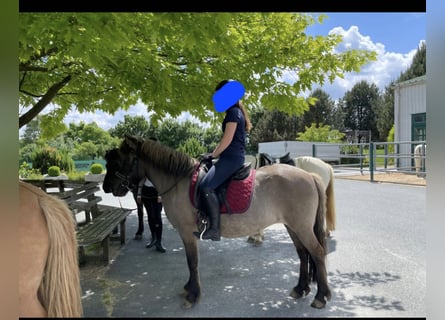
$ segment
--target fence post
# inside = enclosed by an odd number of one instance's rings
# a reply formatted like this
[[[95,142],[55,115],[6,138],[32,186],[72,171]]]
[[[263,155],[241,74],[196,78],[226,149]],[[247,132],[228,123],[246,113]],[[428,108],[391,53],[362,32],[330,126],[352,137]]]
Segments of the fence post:
[[[316,145],[314,144],[312,144],[312,156],[315,157],[316,157]]]
[[[370,180],[372,182],[374,182],[374,146],[373,142],[370,142],[369,147],[369,162]]]

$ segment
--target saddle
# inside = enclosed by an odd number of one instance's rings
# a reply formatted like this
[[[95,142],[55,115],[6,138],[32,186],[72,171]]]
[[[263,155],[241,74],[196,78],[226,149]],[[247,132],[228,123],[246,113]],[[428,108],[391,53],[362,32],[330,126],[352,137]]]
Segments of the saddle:
[[[295,165],[295,163],[293,159],[289,156],[290,154],[290,152],[288,152],[282,156],[278,157],[273,157],[266,153],[260,153],[260,160],[264,160],[262,161],[260,161],[260,166],[271,165],[275,163],[283,163],[291,165]]]
[[[220,214],[226,213],[230,214],[235,213],[243,213],[249,208],[252,197],[256,170],[251,168],[251,162],[246,163],[231,176],[220,186],[215,191],[218,196],[220,205]],[[192,176],[189,192],[190,200],[195,208],[200,209],[199,196],[199,184],[204,177],[208,170],[208,164],[198,164]]]

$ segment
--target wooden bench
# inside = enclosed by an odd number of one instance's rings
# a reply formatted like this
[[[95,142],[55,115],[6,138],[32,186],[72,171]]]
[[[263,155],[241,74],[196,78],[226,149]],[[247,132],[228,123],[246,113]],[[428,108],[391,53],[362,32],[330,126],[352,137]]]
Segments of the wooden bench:
[[[91,221],[83,225],[78,226],[77,233],[78,244],[80,249],[79,252],[80,256],[79,259],[82,263],[85,259],[84,247],[93,244],[100,242],[102,246],[103,260],[108,262],[110,257],[110,253],[109,249],[110,245],[110,238],[117,226],[119,226],[119,236],[121,244],[125,244],[126,232],[126,226],[125,224],[127,216],[131,213],[132,209],[121,208],[112,206],[98,204],[97,207],[100,214]]]
[[[122,208],[100,204],[102,198],[94,193],[100,190],[98,182],[86,182],[67,180],[23,180],[26,182],[31,183],[39,187],[49,194],[54,195],[65,201],[72,211],[73,215],[77,222],[77,235],[79,250],[79,261],[81,265],[86,262],[85,247],[97,243],[101,243],[103,260],[108,263],[110,258],[110,239],[115,235],[119,234],[120,243],[125,245],[126,229],[126,217],[131,213],[132,209]],[[86,214],[84,221],[78,221],[78,215],[82,213]],[[56,191],[48,190],[56,188]]]

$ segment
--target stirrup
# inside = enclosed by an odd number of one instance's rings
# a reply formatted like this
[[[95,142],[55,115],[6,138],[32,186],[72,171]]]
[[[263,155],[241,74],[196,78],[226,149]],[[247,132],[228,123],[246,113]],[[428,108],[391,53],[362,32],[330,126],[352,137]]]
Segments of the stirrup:
[[[205,232],[203,232],[200,239],[205,240],[220,241],[221,239],[221,235],[219,230],[211,229],[210,229],[206,231],[208,233],[213,233],[213,235],[206,235]]]

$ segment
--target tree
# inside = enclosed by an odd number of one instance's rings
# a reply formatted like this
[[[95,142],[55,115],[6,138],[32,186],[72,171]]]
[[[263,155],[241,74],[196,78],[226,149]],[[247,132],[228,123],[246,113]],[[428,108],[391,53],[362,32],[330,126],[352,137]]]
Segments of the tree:
[[[124,115],[124,121],[119,121],[115,127],[110,129],[109,132],[111,136],[119,138],[123,138],[126,133],[131,135],[145,137],[156,136],[155,128],[149,125],[148,121],[142,116],[136,116]]]
[[[249,136],[251,144],[257,147],[258,143],[262,142],[286,140],[294,140],[298,131],[299,127],[299,122],[297,116],[290,116],[284,112],[276,111],[277,110],[271,111],[267,110],[262,117],[258,119],[258,121],[252,130]]]
[[[400,82],[412,79],[426,74],[426,44],[423,42],[419,48],[417,50],[409,67],[406,71],[401,74],[397,82]]]
[[[371,131],[372,137],[377,138],[378,136],[378,132],[375,119],[375,114],[380,97],[378,87],[374,84],[370,84],[363,80],[354,85],[350,91],[347,91],[343,99],[343,106],[345,114],[345,127],[346,127],[352,130],[358,130],[362,131],[364,130]]]
[[[332,120],[333,111],[334,107],[334,103],[330,97],[328,93],[320,89],[316,89],[309,95],[317,100],[314,105],[310,106],[308,110],[304,112],[303,116],[303,120],[302,127],[310,127],[312,123],[319,124],[330,124]]]
[[[377,107],[375,117],[376,115],[376,125],[378,132],[379,136],[378,141],[386,141],[389,133],[394,124],[394,82],[392,82],[386,86],[382,96],[381,103]]]
[[[346,134],[342,133],[335,129],[331,130],[330,125],[325,125],[312,123],[310,127],[306,127],[306,130],[303,132],[299,132],[297,136],[297,140],[299,141],[322,142],[341,143],[345,135]]]
[[[34,143],[40,138],[40,130],[39,125],[40,127],[40,120],[38,116],[31,121],[29,123],[24,130],[21,138],[20,141],[21,146],[22,146]]]
[[[309,100],[297,94],[311,89],[313,83],[321,84],[343,76],[345,72],[358,72],[361,66],[377,57],[375,52],[353,49],[339,53],[334,50],[342,39],[340,35],[310,36],[305,34],[306,28],[315,23],[322,23],[324,15],[317,21],[310,14],[275,13],[62,13],[19,13],[19,105],[27,110],[19,115],[19,129],[27,124],[38,115],[42,115],[41,127],[43,137],[52,137],[66,129],[62,120],[72,108],[82,112],[102,110],[113,115],[119,109],[125,110],[139,101],[147,105],[147,112],[154,112],[150,120],[154,122],[168,115],[176,117],[184,110],[206,123],[213,114],[211,96],[217,83],[223,79],[232,78],[241,81],[247,89],[246,105],[258,105],[292,114],[300,114],[309,107]],[[284,72],[293,71],[298,75],[294,83],[289,83],[282,78]]]

